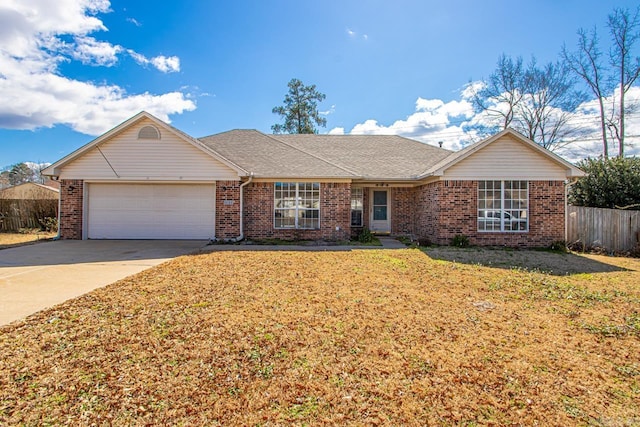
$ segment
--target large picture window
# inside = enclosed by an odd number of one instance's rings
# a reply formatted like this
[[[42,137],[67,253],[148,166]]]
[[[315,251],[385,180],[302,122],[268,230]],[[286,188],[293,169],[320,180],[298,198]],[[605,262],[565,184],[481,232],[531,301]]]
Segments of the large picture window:
[[[274,228],[320,229],[319,211],[320,199],[320,183],[275,182],[275,189],[274,212]]]
[[[352,187],[351,192],[351,227],[362,227],[363,225],[363,188],[359,187]]]
[[[493,181],[479,181],[478,186],[478,230],[486,232],[517,232],[528,231],[528,181],[506,181],[495,180]]]

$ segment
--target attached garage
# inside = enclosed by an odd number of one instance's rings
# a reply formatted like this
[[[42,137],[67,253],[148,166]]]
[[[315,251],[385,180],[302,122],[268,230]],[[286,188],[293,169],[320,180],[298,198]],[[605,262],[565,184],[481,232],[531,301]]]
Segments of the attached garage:
[[[85,238],[94,239],[209,239],[215,237],[215,184],[188,184],[86,183],[86,194]]]

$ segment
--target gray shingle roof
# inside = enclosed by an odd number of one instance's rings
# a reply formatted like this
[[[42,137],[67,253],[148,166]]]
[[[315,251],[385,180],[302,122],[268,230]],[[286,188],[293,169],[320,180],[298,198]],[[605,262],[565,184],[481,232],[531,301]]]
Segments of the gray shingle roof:
[[[258,177],[297,178],[305,177],[314,178],[354,178],[358,175],[311,153],[306,153],[268,135],[262,133],[255,130],[233,130],[198,139],[201,143]]]
[[[294,177],[370,179],[403,180],[413,179],[452,154],[450,151],[399,136],[385,135],[266,135],[254,130],[234,130],[198,139],[201,143],[258,177]]]

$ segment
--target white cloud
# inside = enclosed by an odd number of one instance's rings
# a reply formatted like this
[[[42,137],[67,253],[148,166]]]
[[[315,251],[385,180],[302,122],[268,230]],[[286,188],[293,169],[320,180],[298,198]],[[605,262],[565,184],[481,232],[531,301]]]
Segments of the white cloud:
[[[145,66],[152,65],[160,71],[165,73],[178,72],[180,71],[180,61],[178,57],[174,56],[170,57],[166,57],[161,55],[150,59],[130,49],[126,52],[139,64]]]
[[[404,119],[398,120],[387,126],[374,119],[369,119],[357,124],[347,133],[344,128],[333,128],[329,134],[380,134],[404,136],[437,146],[441,140],[445,149],[457,150],[481,138],[475,126],[494,124],[495,119],[484,113],[475,113],[470,101],[472,94],[481,87],[481,82],[474,82],[462,88],[458,100],[445,101],[438,99],[428,99],[419,97],[416,101],[414,112]],[[603,152],[598,117],[597,100],[594,99],[581,105],[570,118],[570,125],[580,129],[584,133],[581,137],[560,149],[556,152],[572,162],[590,156],[598,156]],[[627,115],[625,153],[632,155],[640,155],[640,111],[634,111]],[[627,94],[628,105],[636,104],[640,106],[640,87],[633,87]],[[614,156],[617,152],[617,146],[609,139],[609,152]],[[605,100],[606,105],[614,105],[612,96]]]
[[[321,115],[329,115],[334,113],[335,111],[335,105],[331,105],[330,109],[329,110],[321,111],[317,112]]]
[[[0,127],[11,129],[32,129],[64,124],[80,132],[95,135],[104,132],[119,122],[144,109],[167,121],[169,115],[195,109],[195,103],[180,91],[156,95],[147,93],[139,94],[130,94],[118,86],[81,81],[61,75],[58,65],[63,61],[77,60],[89,65],[112,66],[116,64],[120,53],[126,52],[133,56],[132,52],[121,46],[98,40],[88,34],[107,29],[96,14],[109,12],[110,2],[105,0],[4,0],[0,5],[0,92],[3,100],[0,104]],[[163,72],[179,71],[179,58],[159,56],[147,61]]]
[[[134,18],[128,17],[130,18],[126,18],[126,21],[131,23],[137,27],[141,27],[142,25],[141,23]]]
[[[161,55],[151,59],[151,64],[155,67],[162,72],[166,73],[171,72],[176,72],[180,71],[180,59],[176,56],[166,57]]]
[[[92,37],[81,36],[75,39],[76,43],[75,48],[70,49],[70,53],[73,58],[87,64],[105,66],[113,66],[118,60],[118,54],[124,49],[120,46],[111,44],[107,42],[98,41]]]
[[[335,127],[328,132],[329,135],[344,135],[345,133],[345,129],[342,127]]]
[[[415,104],[415,112],[403,120],[398,120],[389,126],[379,124],[376,120],[370,119],[355,125],[349,133],[354,134],[388,134],[404,136],[437,145],[440,140],[445,148],[458,149],[466,142],[475,135],[465,133],[462,127],[473,115],[473,110],[471,105],[467,100],[444,102],[438,99],[427,99],[419,97]]]
[[[602,154],[603,146],[599,116],[599,104],[596,98],[582,103],[571,116],[569,123],[583,131],[583,135],[570,144],[558,150],[559,154],[571,159],[577,160],[587,157],[596,157]],[[625,127],[625,154],[640,156],[640,87],[634,85],[626,94],[626,103],[629,110],[626,114]],[[619,88],[614,93],[604,99],[605,110],[608,117],[613,117],[618,112]],[[617,155],[619,147],[612,133],[612,128],[607,136],[608,142],[609,155]]]

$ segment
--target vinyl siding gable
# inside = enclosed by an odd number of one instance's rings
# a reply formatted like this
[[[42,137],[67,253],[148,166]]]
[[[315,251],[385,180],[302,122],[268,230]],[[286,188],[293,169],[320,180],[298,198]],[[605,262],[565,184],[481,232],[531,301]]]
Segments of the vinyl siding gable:
[[[111,180],[195,181],[238,180],[238,174],[234,170],[168,130],[160,128],[160,139],[138,139],[138,133],[142,127],[151,125],[157,127],[152,121],[145,119],[140,121],[85,153],[80,157],[63,166],[60,175],[60,179]]]
[[[482,148],[444,171],[443,179],[452,180],[485,179],[512,179],[535,180],[563,180],[567,178],[568,171],[561,165],[541,153],[509,135],[506,135]]]

